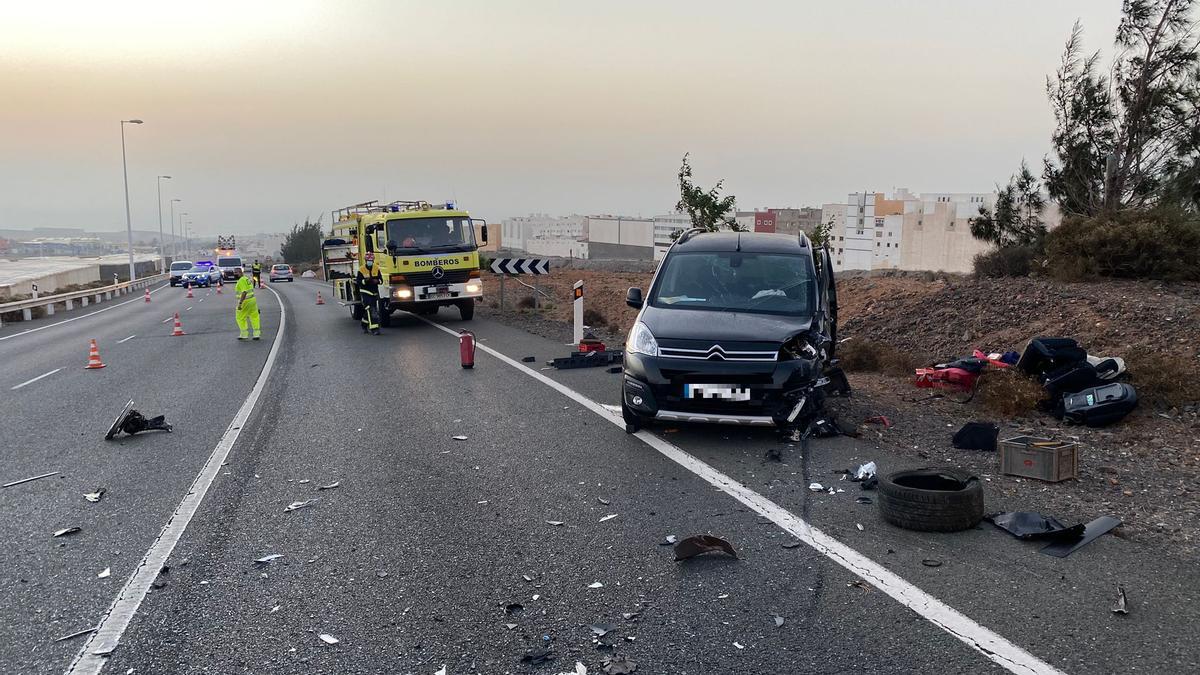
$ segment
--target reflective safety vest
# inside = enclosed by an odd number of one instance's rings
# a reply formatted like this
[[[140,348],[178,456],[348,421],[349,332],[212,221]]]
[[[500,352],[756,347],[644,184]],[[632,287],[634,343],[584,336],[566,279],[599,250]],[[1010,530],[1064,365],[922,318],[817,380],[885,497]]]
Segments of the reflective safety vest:
[[[243,276],[237,280],[235,288],[235,293],[240,296],[244,291],[246,294],[246,300],[253,299],[255,296],[254,291],[255,285],[248,277]]]

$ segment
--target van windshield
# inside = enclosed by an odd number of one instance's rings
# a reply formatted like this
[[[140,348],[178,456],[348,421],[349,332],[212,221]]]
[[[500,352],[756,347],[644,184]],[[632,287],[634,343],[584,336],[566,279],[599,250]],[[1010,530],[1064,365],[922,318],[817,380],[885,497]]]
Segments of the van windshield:
[[[650,301],[653,306],[663,308],[677,307],[703,310],[805,316],[811,316],[815,305],[815,275],[810,259],[799,255],[729,252],[688,252],[668,256],[655,284]]]
[[[186,271],[191,269],[193,265],[191,262],[184,262],[173,262],[170,267],[170,271]]]
[[[223,258],[218,258],[217,265],[219,267],[238,267],[243,265],[240,257],[221,257]]]

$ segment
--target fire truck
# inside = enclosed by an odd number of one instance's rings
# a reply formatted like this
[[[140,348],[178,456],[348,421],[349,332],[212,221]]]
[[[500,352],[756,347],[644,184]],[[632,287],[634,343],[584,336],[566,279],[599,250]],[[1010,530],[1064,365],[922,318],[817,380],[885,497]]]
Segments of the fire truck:
[[[322,244],[322,266],[324,278],[333,285],[332,295],[351,310],[352,319],[360,320],[363,312],[354,283],[356,272],[370,254],[374,259],[374,268],[382,275],[380,324],[388,327],[392,311],[402,310],[423,314],[434,314],[443,306],[457,306],[463,320],[472,320],[477,300],[483,296],[475,228],[482,243],[487,243],[487,225],[483,220],[471,218],[467,211],[456,208],[453,202],[436,205],[423,201],[396,201],[385,204],[370,201],[334,210],[330,235]]]

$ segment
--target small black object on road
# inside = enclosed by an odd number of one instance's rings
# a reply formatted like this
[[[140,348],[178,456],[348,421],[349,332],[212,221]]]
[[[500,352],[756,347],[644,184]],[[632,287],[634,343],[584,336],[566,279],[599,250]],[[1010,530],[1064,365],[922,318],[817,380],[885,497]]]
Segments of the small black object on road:
[[[147,418],[137,411],[133,409],[134,401],[130,399],[115,420],[106,434],[105,440],[111,440],[121,432],[131,435],[145,431],[152,430],[172,431],[172,426],[165,422],[165,416],[161,415],[151,418]]]

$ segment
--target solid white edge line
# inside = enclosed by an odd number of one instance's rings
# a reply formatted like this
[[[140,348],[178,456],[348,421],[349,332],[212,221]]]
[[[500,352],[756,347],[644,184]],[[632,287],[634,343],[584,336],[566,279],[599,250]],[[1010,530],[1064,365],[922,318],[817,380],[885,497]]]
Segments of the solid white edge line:
[[[108,306],[86,314],[36,328],[31,329],[10,335],[0,337],[0,341],[11,339],[75,321],[88,318],[107,311],[129,304],[140,301],[144,302],[144,296],[139,296],[133,299],[113,305]],[[166,286],[160,286],[149,292],[152,294],[168,287]]]
[[[764,517],[831,560],[880,590],[1008,671],[1024,675],[1063,675],[1061,671],[978,623],[855,550],[814,527],[789,511],[658,436],[643,430],[633,435],[649,446]],[[476,347],[555,390],[624,430],[624,422],[618,413],[614,414],[603,405],[537,371],[533,370],[497,351],[476,341]],[[458,331],[414,314],[415,318],[457,337]]]
[[[123,339],[117,341],[116,344],[121,344],[136,337],[136,334],[127,337]]]
[[[107,662],[106,656],[116,649],[123,634],[131,622],[139,607],[207,493],[232,449],[263,390],[270,374],[285,332],[286,309],[278,293],[272,290],[280,305],[280,322],[275,338],[261,372],[252,389],[178,506],[104,615],[97,628],[82,647],[66,671],[69,675],[98,674]]]
[[[63,368],[58,368],[33,378],[27,381],[12,387],[11,390],[16,390],[59,372]]]

